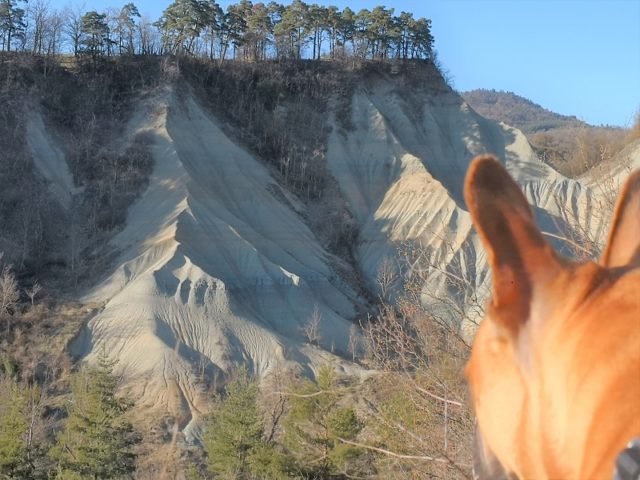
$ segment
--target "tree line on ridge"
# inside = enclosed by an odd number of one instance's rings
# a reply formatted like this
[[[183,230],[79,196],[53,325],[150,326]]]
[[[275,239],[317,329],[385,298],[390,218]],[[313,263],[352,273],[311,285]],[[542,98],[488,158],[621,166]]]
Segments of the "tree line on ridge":
[[[118,8],[108,8],[101,12],[94,10],[85,11],[80,7],[52,8],[46,0],[0,0],[0,51],[22,51],[42,55],[71,53],[75,56],[88,55],[92,57],[123,55],[194,55],[222,61],[229,59],[249,61],[290,59],[353,58],[378,60],[393,59],[432,59],[434,38],[431,33],[431,19],[415,18],[412,13],[403,11],[396,15],[394,9],[381,6],[356,12],[348,7],[325,6],[294,0],[287,6],[273,1],[266,3],[243,0],[224,9],[214,0],[176,0],[167,7],[160,18],[154,21],[141,13],[133,2]]]

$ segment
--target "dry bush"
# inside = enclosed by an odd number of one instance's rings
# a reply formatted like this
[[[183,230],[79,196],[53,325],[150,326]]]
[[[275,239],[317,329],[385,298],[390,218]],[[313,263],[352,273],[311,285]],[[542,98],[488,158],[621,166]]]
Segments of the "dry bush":
[[[48,197],[46,185],[43,179],[37,174],[26,147],[26,133],[24,113],[29,108],[30,102],[25,97],[25,92],[15,87],[11,67],[0,74],[0,104],[4,105],[0,112],[0,250],[4,251],[6,260],[14,265],[17,272],[36,271],[53,258],[50,252],[52,246],[62,234],[59,224],[55,219],[61,215],[55,203]],[[2,73],[6,75],[3,80]]]
[[[125,57],[108,59],[89,65],[81,59],[70,60],[15,54],[2,54],[0,58],[0,102],[8,107],[0,112],[0,220],[0,245],[22,278],[39,276],[51,286],[75,285],[82,271],[78,266],[91,264],[85,261],[87,252],[102,244],[124,220],[127,209],[144,187],[151,165],[151,157],[144,141],[135,141],[123,152],[111,146],[119,142],[125,121],[140,96],[162,82],[159,59],[143,57],[135,60]],[[35,109],[41,110],[51,131],[61,139],[76,186],[84,187],[76,197],[69,216],[49,194],[46,182],[35,167],[27,149],[25,126],[27,113]],[[68,253],[70,244],[74,253]]]
[[[458,478],[469,478],[471,465],[471,448],[473,436],[473,418],[467,397],[466,384],[462,375],[470,350],[459,328],[424,305],[424,281],[422,269],[414,268],[411,275],[404,277],[403,293],[397,296],[393,304],[389,303],[386,294],[381,294],[378,313],[369,319],[364,326],[366,352],[364,362],[382,373],[371,381],[364,396],[372,445],[380,455],[377,467],[388,478],[429,478],[435,477]],[[399,279],[392,268],[382,268],[378,283],[384,287],[381,292],[385,292]],[[414,245],[410,254],[405,251],[401,257],[408,261],[410,255],[413,267],[417,257],[429,258]]]
[[[608,161],[625,147],[627,132],[622,129],[603,127],[564,127],[533,134],[530,138],[531,144],[538,155],[544,162],[548,163],[561,173],[569,177],[579,176],[600,163]]]
[[[18,308],[20,296],[19,286],[12,268],[8,265],[4,265],[0,274],[0,320],[6,321],[6,332],[10,333],[12,320],[14,316],[18,317],[19,315]]]
[[[304,336],[311,345],[315,345],[317,346],[322,338],[322,333],[320,329],[320,326],[322,322],[322,314],[319,309],[317,305],[314,305],[314,308],[310,316],[304,326],[303,329]]]
[[[139,195],[147,185],[149,176],[152,170],[153,163],[148,140],[144,135],[137,135],[123,153],[119,153],[104,149],[97,156],[94,177],[86,190],[86,201],[90,208],[89,217],[95,219],[97,229],[109,231],[123,224],[126,218],[127,209]]]
[[[640,140],[640,108],[638,108],[635,115],[633,124],[629,132],[626,140],[629,144],[638,140]]]

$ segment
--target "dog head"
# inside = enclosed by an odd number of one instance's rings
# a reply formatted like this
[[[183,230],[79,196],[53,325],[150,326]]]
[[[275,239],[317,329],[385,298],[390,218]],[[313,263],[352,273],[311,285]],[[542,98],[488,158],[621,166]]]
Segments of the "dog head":
[[[600,262],[575,263],[560,257],[545,240],[535,222],[530,208],[521,190],[495,158],[485,155],[475,159],[470,166],[465,183],[465,200],[486,252],[493,279],[491,298],[475,338],[471,357],[466,370],[480,435],[479,454],[486,477],[515,476],[519,478],[611,478],[616,455],[630,439],[640,434],[640,171],[635,172],[626,183],[618,200],[607,245]]]

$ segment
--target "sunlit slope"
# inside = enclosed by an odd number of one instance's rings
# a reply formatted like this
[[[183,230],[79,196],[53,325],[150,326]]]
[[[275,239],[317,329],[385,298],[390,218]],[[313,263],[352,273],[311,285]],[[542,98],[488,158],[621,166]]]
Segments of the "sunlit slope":
[[[330,255],[324,251],[296,212],[292,198],[281,190],[262,165],[227,137],[193,99],[170,94],[146,103],[131,123],[130,133],[145,132],[150,137],[155,165],[148,189],[129,212],[126,226],[112,243],[120,252],[117,269],[89,297],[105,306],[89,323],[73,349],[90,360],[103,349],[119,362],[125,374],[136,378],[135,389],[149,405],[172,405],[175,412],[187,408],[193,416],[199,411],[198,390],[204,377],[209,381],[219,372],[241,364],[261,375],[288,361],[309,368],[328,360],[330,351],[346,353],[350,326],[357,300],[351,288],[332,270]],[[321,316],[319,349],[305,342],[303,327],[314,314]]]
[[[478,154],[495,153],[523,188],[541,226],[556,245],[568,251],[571,243],[561,239],[576,226],[599,239],[607,222],[603,215],[593,213],[599,206],[593,202],[590,187],[565,178],[538,160],[522,133],[510,127],[487,120],[477,114],[453,92],[410,91],[396,88],[391,81],[378,81],[358,91],[352,101],[352,128],[346,130],[335,124],[328,146],[328,164],[360,227],[356,255],[358,265],[373,290],[380,288],[379,276],[391,266],[406,279],[408,274],[422,281],[422,301],[451,322],[465,324],[464,319],[474,319],[488,291],[488,273],[485,254],[472,227],[462,194],[464,176],[471,159]]]

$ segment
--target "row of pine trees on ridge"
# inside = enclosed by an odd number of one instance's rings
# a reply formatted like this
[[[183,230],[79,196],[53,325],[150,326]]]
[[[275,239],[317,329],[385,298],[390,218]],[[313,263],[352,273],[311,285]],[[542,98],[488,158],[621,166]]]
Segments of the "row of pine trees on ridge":
[[[74,7],[55,10],[46,0],[0,0],[0,51],[25,51],[41,55],[54,55],[66,53],[96,57],[118,55],[196,55],[220,60],[231,59],[250,61],[273,59],[310,59],[354,57],[364,59],[430,59],[433,54],[433,37],[431,33],[431,19],[415,18],[412,13],[403,11],[396,15],[394,9],[383,6],[355,11],[348,7],[324,6],[296,0],[287,5],[273,1],[266,3],[243,0],[224,9],[214,0],[176,0],[167,7],[159,19],[151,19],[141,14],[135,3],[128,3],[120,8],[109,8],[101,12]]]

